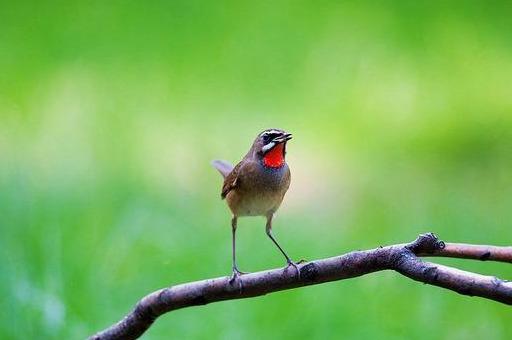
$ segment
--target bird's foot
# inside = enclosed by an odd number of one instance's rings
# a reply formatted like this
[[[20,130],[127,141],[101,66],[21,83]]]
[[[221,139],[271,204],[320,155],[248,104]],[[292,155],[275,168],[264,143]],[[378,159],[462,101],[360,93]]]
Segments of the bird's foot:
[[[243,284],[242,283],[240,276],[247,273],[243,272],[242,272],[235,267],[229,280],[229,284],[232,285],[234,285],[237,281],[238,285],[240,294],[241,293],[242,293]]]
[[[297,273],[297,279],[301,280],[300,279],[300,270],[298,266],[298,263],[293,262],[292,260],[288,259],[287,262],[288,264],[286,268],[284,269],[287,270],[290,266],[293,267],[294,267]],[[301,260],[299,263],[300,263],[303,261]]]

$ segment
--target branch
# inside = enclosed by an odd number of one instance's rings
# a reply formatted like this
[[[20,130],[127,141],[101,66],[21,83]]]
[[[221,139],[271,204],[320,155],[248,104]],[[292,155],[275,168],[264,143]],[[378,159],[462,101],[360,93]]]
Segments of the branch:
[[[120,321],[105,330],[94,335],[89,339],[136,339],[150,327],[157,317],[168,312],[182,308],[206,304],[218,301],[253,297],[287,289],[356,277],[381,270],[393,270],[414,280],[448,289],[464,295],[482,297],[512,306],[512,283],[492,276],[486,276],[420,260],[417,256],[436,256],[499,261],[512,263],[512,247],[500,247],[445,243],[431,233],[421,235],[412,243],[395,245],[364,251],[355,251],[339,256],[299,264],[300,278],[294,268],[289,267],[252,273],[241,276],[242,288],[240,291],[238,284],[233,285],[229,283],[229,277],[221,277],[182,284],[158,290],[141,299],[132,311]]]
[[[419,256],[429,256],[446,257],[481,260],[484,261],[488,260],[501,262],[512,263],[512,247],[508,247],[486,246],[465,244],[447,243],[443,248],[437,249],[430,253],[416,254]]]

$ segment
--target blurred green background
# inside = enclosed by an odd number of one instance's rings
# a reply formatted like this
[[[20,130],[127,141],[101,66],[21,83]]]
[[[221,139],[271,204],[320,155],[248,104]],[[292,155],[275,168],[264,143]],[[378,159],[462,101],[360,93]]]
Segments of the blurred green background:
[[[294,259],[312,259],[414,239],[419,232],[433,231],[446,241],[509,245],[512,235],[512,42],[511,5],[510,1],[406,2],[277,1],[216,3],[212,1],[132,2],[3,2],[0,11],[0,307],[0,339],[84,338],[120,319],[144,294],[167,285],[230,274],[230,215],[220,195],[221,178],[208,162],[216,157],[238,162],[261,129],[278,126],[295,134],[288,148],[288,162],[292,171],[292,185],[274,223],[276,236]],[[258,338],[503,339],[512,337],[509,307],[419,284],[389,271],[360,278],[274,294],[254,299],[224,302],[177,311],[160,318],[144,337],[148,339],[243,339]],[[285,265],[282,257],[265,235],[262,217],[240,220],[238,257],[241,270],[252,271]],[[511,265],[434,259],[439,262],[511,280]]]

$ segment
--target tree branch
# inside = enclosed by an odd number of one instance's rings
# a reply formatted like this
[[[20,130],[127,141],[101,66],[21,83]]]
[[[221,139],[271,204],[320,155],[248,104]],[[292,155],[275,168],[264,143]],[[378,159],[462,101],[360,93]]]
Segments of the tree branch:
[[[512,247],[500,247],[445,243],[431,233],[421,235],[412,243],[395,245],[364,251],[355,251],[339,256],[299,264],[300,278],[294,268],[282,268],[252,273],[241,276],[242,289],[236,284],[229,284],[229,277],[222,277],[182,284],[158,290],[141,299],[132,311],[120,321],[105,330],[94,335],[89,339],[136,339],[148,329],[158,316],[173,310],[225,300],[247,298],[287,289],[356,277],[377,271],[394,270],[414,280],[448,289],[464,295],[478,296],[506,304],[512,305],[512,283],[492,276],[486,276],[423,261],[417,256],[436,256],[499,261],[512,263]]]
[[[481,260],[484,261],[488,260],[501,262],[512,263],[512,247],[485,246],[465,244],[447,243],[443,248],[435,250],[431,254],[426,253],[418,254],[418,256],[427,256],[446,257]]]

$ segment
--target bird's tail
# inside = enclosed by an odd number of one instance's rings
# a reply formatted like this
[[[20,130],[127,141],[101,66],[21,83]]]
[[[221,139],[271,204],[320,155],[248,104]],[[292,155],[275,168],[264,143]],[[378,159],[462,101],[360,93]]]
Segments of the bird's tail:
[[[232,166],[229,162],[222,160],[213,160],[211,163],[221,174],[224,178],[233,170],[233,164]]]

